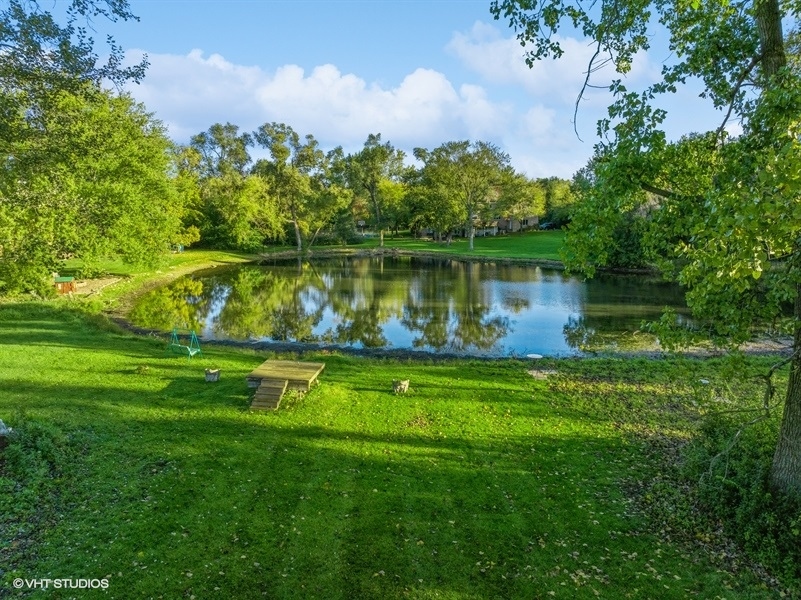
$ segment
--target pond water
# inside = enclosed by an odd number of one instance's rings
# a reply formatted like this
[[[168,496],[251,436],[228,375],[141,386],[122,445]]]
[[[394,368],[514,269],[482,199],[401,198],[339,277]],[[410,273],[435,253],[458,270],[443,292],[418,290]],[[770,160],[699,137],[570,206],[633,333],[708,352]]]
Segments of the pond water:
[[[411,257],[325,258],[311,262],[293,261],[219,268],[198,272],[142,296],[130,314],[130,321],[139,326],[168,331],[175,327],[195,330],[202,339],[296,342],[346,347],[412,350],[480,356],[524,355],[529,353],[556,356],[614,347],[628,347],[651,339],[638,331],[643,321],[657,320],[666,306],[686,316],[681,289],[656,279],[639,276],[603,275],[589,281],[544,268],[489,263],[472,263]]]

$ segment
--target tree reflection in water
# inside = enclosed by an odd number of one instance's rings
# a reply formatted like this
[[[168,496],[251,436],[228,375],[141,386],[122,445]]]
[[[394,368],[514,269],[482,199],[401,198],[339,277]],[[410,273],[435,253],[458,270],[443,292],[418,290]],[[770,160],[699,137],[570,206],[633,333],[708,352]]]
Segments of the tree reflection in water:
[[[654,292],[639,289],[637,279],[622,283],[615,279],[596,287],[556,272],[545,272],[537,268],[411,258],[339,258],[310,263],[303,261],[279,262],[265,266],[248,265],[235,268],[219,268],[195,274],[144,295],[130,315],[137,325],[166,330],[179,326],[195,329],[208,338],[324,343],[367,348],[410,348],[464,354],[498,354],[529,351],[564,353],[583,348],[598,331],[635,329],[644,315],[658,315],[662,305],[671,304],[681,310],[681,304],[665,302],[663,290],[658,304],[642,300]],[[617,305],[610,297],[622,299]]]

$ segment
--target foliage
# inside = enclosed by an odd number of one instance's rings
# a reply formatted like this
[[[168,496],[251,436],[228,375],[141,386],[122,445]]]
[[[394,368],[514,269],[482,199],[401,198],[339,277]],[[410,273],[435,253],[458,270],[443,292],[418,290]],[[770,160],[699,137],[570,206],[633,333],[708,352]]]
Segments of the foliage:
[[[182,149],[178,157],[176,182],[195,206],[187,222],[198,228],[203,243],[212,247],[254,251],[260,249],[267,238],[279,238],[283,234],[281,213],[268,184],[263,178],[247,173],[251,159],[248,149],[254,143],[252,134],[246,133],[240,134],[237,126],[227,123],[223,125],[218,123],[213,125],[206,131],[193,136],[189,147]]]
[[[7,101],[15,96],[25,104],[34,105],[41,94],[57,90],[76,91],[88,82],[99,83],[104,80],[120,85],[127,81],[141,81],[147,66],[146,58],[136,65],[123,67],[123,52],[110,37],[106,64],[100,64],[87,29],[93,19],[101,16],[111,21],[136,19],[129,9],[127,0],[71,0],[66,10],[66,22],[61,24],[35,0],[8,0],[0,13],[0,45],[4,50],[0,56],[0,84]]]
[[[387,202],[393,202],[393,195],[386,198],[382,195],[382,182],[399,180],[404,172],[404,152],[397,149],[388,141],[381,144],[381,133],[369,134],[362,150],[347,157],[346,162],[347,179],[350,187],[356,196],[364,195],[371,213],[374,227],[378,230],[383,244],[383,234],[386,224],[385,211]]]
[[[539,182],[528,179],[525,175],[511,172],[505,172],[499,199],[493,208],[496,216],[500,215],[520,221],[532,216],[542,217],[545,213],[547,195],[545,187]]]
[[[0,11],[0,99],[0,151],[5,158],[0,181],[0,290],[5,293],[33,291],[43,295],[51,292],[50,273],[57,269],[62,255],[79,253],[90,259],[106,252],[119,253],[131,261],[153,260],[154,253],[161,253],[166,243],[177,231],[181,210],[168,186],[164,156],[167,143],[162,126],[129,98],[102,91],[101,84],[141,80],[148,61],[124,68],[122,50],[109,38],[108,58],[101,64],[87,30],[94,18],[103,17],[112,21],[134,19],[125,0],[77,0],[67,3],[63,25],[35,1],[9,0]],[[129,174],[125,165],[138,162]]]
[[[319,232],[347,202],[348,198],[345,188],[336,181],[328,177],[328,159],[312,135],[306,135],[302,143],[300,137],[290,126],[280,123],[263,124],[254,135],[256,142],[269,151],[270,159],[258,160],[252,171],[268,182],[279,216],[293,224],[297,251],[303,250],[303,237],[309,238],[310,232],[314,232],[307,244],[311,245]]]
[[[198,152],[201,158],[197,165],[199,175],[206,179],[227,174],[232,172],[244,176],[251,159],[248,149],[254,143],[252,134],[246,132],[239,135],[239,127],[230,123],[223,124],[215,123],[206,132],[202,132],[192,137],[189,145]]]
[[[0,494],[0,513],[2,517],[0,528],[8,538],[3,541],[7,544],[12,543],[15,537],[24,537],[27,523],[44,515],[37,515],[39,500],[57,494],[57,483],[67,475],[75,450],[73,441],[53,424],[47,421],[32,420],[22,413],[17,413],[12,417],[16,425],[10,437],[9,445],[2,454],[3,460],[0,464],[0,486],[6,493]]]
[[[768,418],[744,428],[740,416],[715,411],[706,417],[701,432],[687,451],[683,474],[695,486],[699,501],[713,518],[724,524],[727,533],[739,542],[759,562],[781,576],[788,585],[801,589],[801,502],[796,498],[775,494],[770,485],[770,466],[776,444],[777,427],[776,418]]]
[[[506,17],[517,31],[522,44],[532,43],[528,61],[562,54],[561,39],[556,35],[562,25],[579,29],[594,42],[596,50],[587,69],[588,79],[602,60],[612,64],[620,74],[629,71],[636,52],[650,47],[650,29],[657,20],[668,32],[674,59],[663,67],[661,79],[641,92],[629,91],[620,79],[609,85],[614,97],[607,119],[600,121],[594,194],[572,236],[571,266],[592,272],[596,264],[605,264],[617,216],[654,203],[654,225],[645,236],[652,251],[665,257],[662,266],[688,289],[687,302],[713,336],[739,342],[750,336],[752,325],[782,319],[788,306],[795,303],[796,313],[788,327],[796,332],[795,360],[771,474],[772,485],[781,490],[801,495],[801,347],[801,205],[798,201],[801,178],[801,120],[801,72],[787,64],[781,20],[797,18],[801,9],[798,3],[775,0],[689,2],[685,0],[605,2],[597,9],[589,2],[494,0],[491,8],[496,17]],[[704,85],[703,97],[725,113],[716,131],[669,144],[662,126],[667,113],[658,106],[658,95],[673,92],[689,78],[698,78]],[[739,121],[743,133],[732,138],[724,130],[731,116]]]
[[[129,97],[86,87],[79,92],[57,91],[40,98],[38,111],[25,115],[18,112],[11,126],[16,134],[2,139],[3,153],[13,158],[0,176],[0,230],[4,232],[0,258],[0,289],[6,292],[47,289],[50,272],[58,270],[62,257],[72,255],[83,258],[87,266],[106,256],[117,255],[132,263],[147,264],[163,253],[180,229],[183,207],[167,175],[170,162],[170,144],[162,125]]]
[[[460,219],[472,250],[474,242],[475,225],[491,217],[497,201],[503,194],[501,189],[505,183],[515,182],[511,172],[509,156],[491,143],[482,141],[472,142],[465,140],[448,142],[430,151],[421,147],[414,150],[415,157],[424,164],[422,171],[422,183],[428,197],[433,198],[436,204],[449,210],[433,211],[452,215]]]
[[[545,178],[537,181],[544,188],[545,192],[544,221],[552,223],[557,227],[563,227],[571,221],[573,211],[577,202],[577,197],[569,181],[563,180],[556,177]]]

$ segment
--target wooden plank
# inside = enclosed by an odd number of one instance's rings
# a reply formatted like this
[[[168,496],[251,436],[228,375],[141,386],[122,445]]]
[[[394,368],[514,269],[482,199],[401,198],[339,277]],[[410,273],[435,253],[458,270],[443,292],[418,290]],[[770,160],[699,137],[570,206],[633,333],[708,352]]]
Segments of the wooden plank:
[[[277,407],[281,400],[276,400],[274,401],[255,401],[251,404],[251,408],[273,408]]]
[[[310,390],[311,386],[325,367],[325,363],[316,363],[295,361],[267,360],[249,374],[246,379],[248,387],[257,388],[250,407],[255,410],[273,410],[277,408],[286,390],[293,389],[305,392]]]
[[[265,379],[288,379],[290,388],[304,391],[308,391],[313,383],[325,367],[325,363],[316,363],[295,361],[267,360],[248,375],[247,379],[249,387],[256,387],[255,383]]]
[[[275,360],[269,359],[252,371],[251,376],[268,377],[274,377],[276,374],[285,372],[290,373],[299,373],[304,375],[310,372],[316,372],[325,367],[324,363],[316,363],[296,361]]]
[[[281,380],[277,379],[263,379],[260,384],[259,389],[275,389],[279,388],[283,390],[287,387],[289,381],[285,379]]]
[[[264,379],[254,395],[250,408],[256,410],[273,410],[277,409],[289,382],[285,380]]]

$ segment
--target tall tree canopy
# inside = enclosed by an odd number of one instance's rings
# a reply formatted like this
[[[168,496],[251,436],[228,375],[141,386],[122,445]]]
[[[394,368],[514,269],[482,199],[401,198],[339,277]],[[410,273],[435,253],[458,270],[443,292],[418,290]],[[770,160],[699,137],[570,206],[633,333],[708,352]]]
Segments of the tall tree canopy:
[[[424,163],[423,172],[423,182],[440,205],[452,205],[458,212],[468,236],[470,250],[474,248],[475,223],[486,218],[495,209],[495,203],[501,198],[501,189],[505,183],[513,183],[509,156],[490,143],[482,141],[472,142],[464,140],[445,143],[431,151],[420,148],[414,149],[415,157]]]
[[[34,0],[8,0],[0,10],[0,234],[0,288],[4,291],[47,290],[49,275],[66,253],[92,260],[104,254],[114,254],[135,262],[150,260],[179,232],[181,208],[169,181],[169,144],[163,126],[132,99],[103,91],[100,84],[141,80],[147,65],[146,60],[129,68],[122,65],[122,51],[109,37],[106,62],[100,60],[87,31],[92,20],[102,16],[112,21],[134,19],[125,0],[75,0],[66,4],[66,14],[61,22]]]
[[[385,226],[384,205],[386,200],[381,193],[383,181],[390,180],[395,181],[399,180],[404,172],[404,152],[395,148],[390,142],[381,142],[381,133],[369,134],[362,150],[355,154],[348,156],[347,162],[349,184],[356,194],[366,196],[373,219],[375,228],[379,231],[380,239],[380,245],[383,246],[383,234]]]
[[[604,60],[614,65],[620,74],[629,71],[638,51],[649,48],[655,25],[667,30],[674,61],[664,66],[661,80],[640,92],[630,91],[618,79],[609,86],[614,96],[607,119],[600,121],[591,206],[574,217],[569,237],[571,266],[580,268],[611,236],[614,216],[651,204],[654,225],[647,236],[652,251],[663,258],[662,265],[688,289],[687,302],[715,334],[742,341],[755,320],[781,316],[785,306],[793,304],[794,353],[780,432],[771,473],[772,485],[782,490],[801,494],[801,201],[801,83],[799,70],[787,62],[782,23],[797,19],[801,6],[797,0],[630,0],[626,1],[538,0],[493,0],[491,9],[496,18],[507,18],[522,43],[529,46],[528,62],[563,55],[559,30],[566,26],[580,30],[593,41],[596,52],[586,72],[591,75]],[[662,128],[667,113],[655,104],[660,94],[672,93],[689,78],[698,78],[705,87],[703,96],[722,112],[716,130],[670,144]],[[734,137],[727,134],[725,124],[735,119],[741,124],[742,133]]]
[[[291,126],[281,123],[264,123],[255,134],[255,141],[269,152],[270,159],[259,160],[254,167],[254,172],[266,178],[269,183],[272,194],[278,204],[278,208],[292,224],[295,233],[296,249],[300,252],[303,247],[303,234],[308,233],[315,211],[315,200],[322,192],[321,178],[325,168],[325,155],[312,135],[307,135],[302,142],[299,135]]]
[[[168,175],[171,163],[170,143],[161,124],[128,97],[96,90],[77,93],[57,90],[39,104],[42,110],[34,115],[17,115],[12,125],[24,140],[0,139],[0,150],[7,159],[5,168],[0,171],[0,289],[7,291],[46,290],[50,273],[58,268],[60,259],[67,254],[82,258],[89,266],[98,258],[117,256],[134,263],[147,263],[162,254],[180,230],[183,207]]]
[[[199,207],[197,220],[203,242],[215,246],[251,251],[260,250],[266,238],[276,238],[282,234],[280,213],[268,183],[263,177],[250,173],[251,156],[248,150],[254,143],[253,134],[246,132],[240,133],[237,125],[215,123],[207,130],[192,137],[189,148],[185,148],[177,181],[193,180],[198,189]]]
[[[22,92],[32,95],[46,89],[74,89],[76,85],[90,81],[97,83],[106,80],[118,85],[130,80],[141,81],[147,66],[146,58],[135,66],[123,67],[123,51],[110,37],[106,63],[101,63],[87,30],[88,21],[101,16],[112,21],[136,19],[129,9],[127,0],[71,0],[66,8],[66,23],[61,24],[35,0],[8,0],[0,13],[0,46],[3,50],[0,54],[0,86],[5,93]]]

